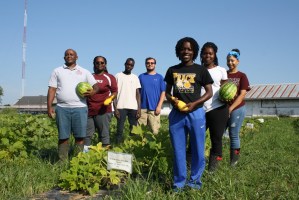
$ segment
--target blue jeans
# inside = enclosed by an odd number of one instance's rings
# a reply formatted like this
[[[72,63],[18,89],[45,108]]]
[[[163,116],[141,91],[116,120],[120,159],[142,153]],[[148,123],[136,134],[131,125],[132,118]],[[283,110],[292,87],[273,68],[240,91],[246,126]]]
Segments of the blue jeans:
[[[87,111],[88,113],[87,107],[70,108],[57,106],[56,109],[56,123],[58,128],[59,138],[60,140],[69,139],[71,133],[73,133],[74,137],[77,138],[85,138],[86,136],[87,120]]]
[[[246,108],[245,105],[231,112],[227,127],[229,131],[230,143],[230,148],[233,149],[239,149],[240,147],[240,139],[239,135],[241,127],[245,117],[246,112]]]
[[[186,184],[193,188],[199,189],[202,184],[201,179],[205,166],[205,158],[204,154],[205,146],[205,134],[206,126],[205,113],[202,107],[190,113],[186,114],[173,109],[169,115],[169,131],[174,153],[174,188],[183,188]],[[191,160],[191,170],[190,179],[187,183],[186,151],[186,146],[188,133],[190,135],[191,153],[192,157]]]

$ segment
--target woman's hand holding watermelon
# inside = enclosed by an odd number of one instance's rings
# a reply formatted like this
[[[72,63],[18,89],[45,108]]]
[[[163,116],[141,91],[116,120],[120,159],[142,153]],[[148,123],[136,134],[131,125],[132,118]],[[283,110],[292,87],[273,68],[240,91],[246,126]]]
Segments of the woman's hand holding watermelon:
[[[95,93],[96,92],[92,89],[88,89],[87,91],[83,93],[83,96],[86,97],[93,96]]]

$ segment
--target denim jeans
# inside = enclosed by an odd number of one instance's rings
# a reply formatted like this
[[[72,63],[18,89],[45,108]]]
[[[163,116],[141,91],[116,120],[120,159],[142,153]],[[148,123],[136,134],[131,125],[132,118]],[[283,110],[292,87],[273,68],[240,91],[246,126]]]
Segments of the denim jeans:
[[[240,140],[239,136],[241,127],[245,117],[246,112],[246,108],[245,105],[231,112],[227,127],[229,132],[230,142],[230,148],[233,149],[239,149],[240,147]]]
[[[56,106],[56,122],[58,129],[59,134],[59,138],[60,140],[67,139],[69,138],[71,133],[73,133],[74,137],[77,138],[85,138],[86,136],[87,120],[87,111],[88,113],[87,107],[82,107],[72,108]]]

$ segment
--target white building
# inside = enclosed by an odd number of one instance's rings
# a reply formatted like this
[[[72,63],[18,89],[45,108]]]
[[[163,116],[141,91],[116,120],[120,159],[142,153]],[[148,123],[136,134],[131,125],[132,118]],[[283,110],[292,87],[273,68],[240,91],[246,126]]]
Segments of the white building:
[[[247,93],[245,98],[246,104],[246,110],[247,108],[246,116],[284,116],[299,117],[299,83],[286,83],[284,84],[275,84],[259,85],[255,85],[251,86],[251,90]]]

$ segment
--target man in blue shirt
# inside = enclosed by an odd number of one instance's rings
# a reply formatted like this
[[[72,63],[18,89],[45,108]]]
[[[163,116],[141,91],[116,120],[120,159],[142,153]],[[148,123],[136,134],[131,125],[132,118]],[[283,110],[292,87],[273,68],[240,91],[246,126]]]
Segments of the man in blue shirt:
[[[139,75],[139,78],[141,86],[140,92],[141,96],[141,116],[138,121],[139,125],[140,124],[148,125],[154,134],[158,134],[160,126],[160,115],[164,99],[165,99],[165,89],[166,87],[163,76],[157,73],[155,69],[156,67],[156,61],[153,57],[149,57],[145,59],[145,64],[147,72]]]

